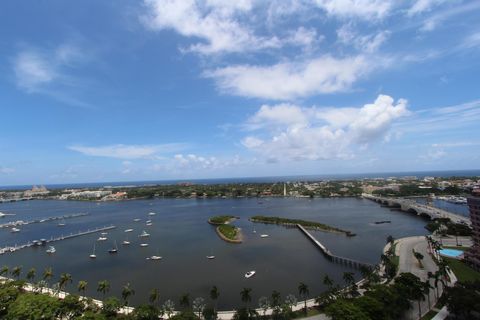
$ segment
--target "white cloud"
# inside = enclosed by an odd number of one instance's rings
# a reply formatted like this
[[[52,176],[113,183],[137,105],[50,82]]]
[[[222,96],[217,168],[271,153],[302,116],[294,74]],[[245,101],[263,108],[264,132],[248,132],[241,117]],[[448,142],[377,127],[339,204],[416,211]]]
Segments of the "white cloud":
[[[4,167],[0,166],[0,174],[11,174],[15,172],[15,169],[7,167]]]
[[[328,15],[329,15],[341,18],[358,18],[366,20],[374,19],[375,20],[382,19],[388,15],[391,11],[395,2],[391,0],[315,0],[316,5],[326,11]]]
[[[480,47],[480,31],[477,31],[465,37],[461,45],[461,48],[469,49],[471,48]]]
[[[157,158],[162,153],[169,153],[177,151],[184,148],[186,145],[173,143],[172,144],[152,145],[126,145],[122,144],[102,146],[93,147],[77,145],[69,146],[68,149],[90,156],[105,157],[123,159],[152,159]]]
[[[325,55],[318,58],[302,62],[284,62],[268,66],[238,65],[207,71],[204,76],[214,78],[218,87],[222,91],[241,96],[271,99],[276,100],[286,100],[318,94],[335,93],[349,90],[357,80],[373,70],[376,66],[362,55],[343,58],[336,58],[329,55]],[[382,63],[378,60],[377,66]]]
[[[440,5],[448,1],[446,0],[416,0],[414,4],[408,9],[407,14],[408,16],[412,16],[418,14],[430,11],[431,10],[436,6]]]
[[[296,106],[282,104],[275,106],[262,106],[258,112],[247,121],[247,126],[256,125],[253,129],[261,130],[258,135],[249,135],[242,140],[242,144],[247,148],[260,154],[270,161],[276,161],[284,159],[291,160],[314,160],[339,158],[343,159],[353,157],[355,147],[363,147],[372,142],[384,139],[387,134],[393,122],[402,117],[408,115],[407,104],[406,100],[401,99],[396,102],[390,96],[379,95],[374,103],[365,105],[360,108],[303,108]]]
[[[355,27],[352,23],[347,23],[349,24],[345,24],[337,30],[337,37],[339,42],[344,45],[348,46],[352,46],[359,50],[363,52],[370,53],[377,51],[382,44],[389,38],[390,32],[386,30],[373,34],[363,35],[359,35]]]
[[[419,157],[419,158],[428,162],[435,161],[433,160],[438,160],[447,156],[447,153],[442,149],[430,149],[432,150],[428,150],[425,154],[421,154]]]

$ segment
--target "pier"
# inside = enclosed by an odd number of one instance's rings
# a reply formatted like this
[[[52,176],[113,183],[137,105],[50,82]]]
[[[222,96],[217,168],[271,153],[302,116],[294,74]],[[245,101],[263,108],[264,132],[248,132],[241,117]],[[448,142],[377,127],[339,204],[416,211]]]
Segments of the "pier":
[[[0,224],[0,229],[2,228],[17,227],[15,226],[27,225],[35,223],[41,223],[53,221],[57,220],[61,220],[75,218],[89,215],[89,213],[76,213],[78,214],[73,214],[60,216],[56,216],[39,219],[25,221],[21,220],[8,222],[9,223]]]
[[[364,266],[371,268],[375,267],[371,264],[344,257],[339,256],[334,254],[324,245],[311,235],[304,227],[299,224],[295,225],[313,242],[316,247],[320,249],[323,254],[330,260],[336,263],[342,264],[356,268]]]
[[[45,244],[73,238],[90,234],[100,232],[111,230],[117,227],[112,225],[110,226],[96,228],[91,230],[89,229],[85,231],[80,231],[76,233],[71,233],[68,235],[62,235],[58,237],[53,237],[47,240],[43,240]],[[35,241],[30,241],[25,244],[20,245],[16,245],[12,247],[7,247],[0,249],[0,254],[18,251],[18,250],[26,248],[35,246],[43,245],[43,241],[33,240]]]

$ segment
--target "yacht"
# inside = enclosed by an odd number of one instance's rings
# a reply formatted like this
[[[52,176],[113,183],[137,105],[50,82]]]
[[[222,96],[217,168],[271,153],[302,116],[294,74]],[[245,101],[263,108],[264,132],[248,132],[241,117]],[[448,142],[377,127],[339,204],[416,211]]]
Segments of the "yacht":
[[[142,219],[136,218],[132,221],[137,222],[138,222]]]
[[[150,244],[146,243],[141,243],[140,246],[142,247],[146,247]]]
[[[150,260],[158,260],[162,259],[162,257],[157,255],[152,255],[152,256],[145,259]]]
[[[89,256],[91,259],[95,259],[96,258],[95,249],[95,243],[94,243],[92,255],[91,253]]]
[[[208,259],[215,259],[215,256],[213,255],[209,255],[205,257]]]
[[[261,234],[260,237],[262,238],[266,238],[270,236],[267,234]]]
[[[150,216],[153,216],[157,214],[155,212],[151,212],[147,214]]]
[[[129,233],[127,232],[131,232],[134,230],[132,229],[127,229],[123,232]]]
[[[48,254],[52,254],[56,252],[56,250],[54,246],[50,246],[46,251]]]
[[[255,275],[256,271],[254,270],[250,271],[249,271],[245,274],[245,278],[249,278]]]
[[[96,240],[99,241],[106,241],[107,239],[107,237],[101,236]]]
[[[150,223],[146,223],[146,226],[152,226],[152,225],[151,221]]]
[[[11,230],[12,233],[20,232],[20,229],[13,227]]]
[[[146,220],[147,225],[148,223],[152,223],[152,220]]]
[[[151,235],[149,234],[144,230],[139,236],[140,237],[148,237]]]
[[[122,243],[122,245],[130,245],[131,242],[128,240],[128,236]]]
[[[118,251],[118,249],[116,241],[114,243],[114,247],[113,247],[107,251],[112,254],[119,252]]]

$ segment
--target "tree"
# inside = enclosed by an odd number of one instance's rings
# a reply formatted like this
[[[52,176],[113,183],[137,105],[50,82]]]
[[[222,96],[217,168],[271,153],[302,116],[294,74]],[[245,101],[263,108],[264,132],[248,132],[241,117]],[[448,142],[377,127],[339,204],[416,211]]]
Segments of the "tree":
[[[59,284],[60,290],[64,290],[69,282],[72,283],[72,278],[71,274],[67,273],[62,273],[60,277]]]
[[[102,307],[102,312],[105,316],[110,317],[115,317],[121,307],[121,304],[118,298],[114,297],[110,297],[105,300],[104,301]]]
[[[339,299],[327,306],[325,310],[325,313],[334,320],[369,320],[369,317],[358,307],[351,302],[347,301],[343,299]]]
[[[105,300],[105,296],[108,291],[109,293],[110,287],[110,283],[106,280],[101,280],[103,281],[99,281],[97,285],[97,292],[101,292],[103,295],[103,300]]]
[[[343,279],[345,283],[347,288],[349,288],[349,291],[352,293],[356,292],[356,286],[353,272],[344,272],[343,275]]]
[[[184,310],[188,309],[190,305],[190,298],[189,294],[183,294],[180,298],[180,306],[183,307]]]
[[[35,268],[31,268],[27,273],[26,275],[26,279],[31,283],[33,284],[33,281],[36,275],[36,271]]]
[[[52,268],[46,268],[43,273],[43,280],[47,281],[48,280],[52,278],[53,277],[53,273]]]
[[[420,302],[425,299],[423,292],[423,284],[421,280],[416,276],[411,273],[402,273],[395,279],[395,286],[401,291],[404,296],[410,300],[418,300],[419,318],[421,318],[421,306]]]
[[[293,305],[294,307],[297,303],[297,298],[292,294],[288,294],[285,298],[285,304],[287,307],[289,312],[291,313],[292,311]]]
[[[458,282],[452,287],[448,287],[445,289],[446,303],[448,310],[452,316],[455,316],[455,319],[478,319],[478,314],[480,314],[480,281],[478,280],[474,282]]]
[[[203,311],[205,307],[205,301],[203,298],[199,297],[194,299],[192,304],[194,312],[196,312],[198,313],[198,317],[200,318]]]
[[[386,240],[388,244],[389,242],[390,246],[391,244],[392,246],[395,240],[393,236],[392,235],[388,235]]]
[[[242,302],[244,302],[247,309],[248,312],[248,305],[250,301],[251,303],[251,293],[252,289],[250,288],[243,288],[241,292],[240,293]]]
[[[15,301],[11,303],[8,309],[8,312],[4,318],[8,320],[29,319],[56,319],[60,305],[59,300],[48,295],[30,293],[26,292],[19,295]]]
[[[299,296],[304,300],[304,311],[306,315],[307,313],[307,301],[309,294],[309,289],[307,285],[305,283],[301,282],[298,287]]]
[[[9,267],[5,265],[0,269],[0,276],[7,275],[8,275],[9,269]]]
[[[85,295],[86,290],[88,283],[88,282],[83,280],[80,280],[78,283],[77,287],[78,291],[83,293],[84,297]]]
[[[433,289],[433,287],[430,282],[430,280],[428,277],[423,283],[423,292],[427,297],[428,302],[429,310],[431,309],[430,292],[431,289]]]
[[[15,266],[11,271],[11,275],[17,279],[18,280],[21,274],[22,268],[22,266]]]
[[[334,283],[332,279],[327,275],[325,275],[323,279],[323,284],[327,286],[327,287],[330,292],[333,288],[333,285]]]
[[[214,308],[215,314],[217,311],[217,305],[218,299],[220,295],[218,288],[215,286],[213,286],[210,291],[210,297],[214,303]]]
[[[64,299],[60,300],[59,312],[58,313],[61,319],[76,319],[83,314],[85,308],[85,304],[81,301],[79,295],[67,295]]]
[[[155,305],[155,302],[159,300],[160,297],[159,290],[155,288],[151,290],[150,289],[149,297],[149,301],[151,305]]]
[[[124,301],[124,305],[128,307],[128,300],[130,297],[131,296],[135,294],[135,291],[131,288],[130,283],[128,283],[124,286],[123,286],[121,294],[122,298]]]
[[[158,320],[159,316],[159,311],[156,307],[151,304],[149,305],[143,304],[135,308],[132,314],[135,320]]]
[[[281,311],[281,307],[280,303],[281,303],[280,299],[281,297],[279,292],[275,290],[272,292],[271,299],[271,306],[273,309],[273,315],[275,319]]]

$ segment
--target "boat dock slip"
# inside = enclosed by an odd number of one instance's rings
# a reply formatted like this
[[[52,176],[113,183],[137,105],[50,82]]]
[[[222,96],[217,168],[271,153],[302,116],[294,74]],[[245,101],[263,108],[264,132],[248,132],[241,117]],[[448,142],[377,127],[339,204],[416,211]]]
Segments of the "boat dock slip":
[[[5,247],[0,249],[0,254],[2,254],[16,251],[24,248],[36,246],[59,241],[73,238],[94,233],[115,229],[117,227],[112,225],[113,226],[102,227],[84,231],[80,231],[76,233],[72,233],[68,235],[62,235],[58,237],[52,238],[45,240],[39,244],[39,241],[35,240],[22,245],[16,245],[12,247]]]
[[[338,256],[329,251],[326,246],[325,246],[310,234],[304,227],[297,223],[297,227],[315,244],[315,246],[319,248],[326,257],[334,262],[343,264],[357,268],[361,266],[366,266],[371,268],[375,267],[372,264],[358,261],[349,258]]]
[[[26,225],[36,223],[41,223],[53,221],[57,220],[61,220],[74,218],[81,217],[89,215],[89,213],[76,213],[78,214],[73,214],[60,216],[48,217],[39,219],[23,221],[23,220],[14,221],[2,224],[0,224],[0,228],[7,228],[17,226]]]

